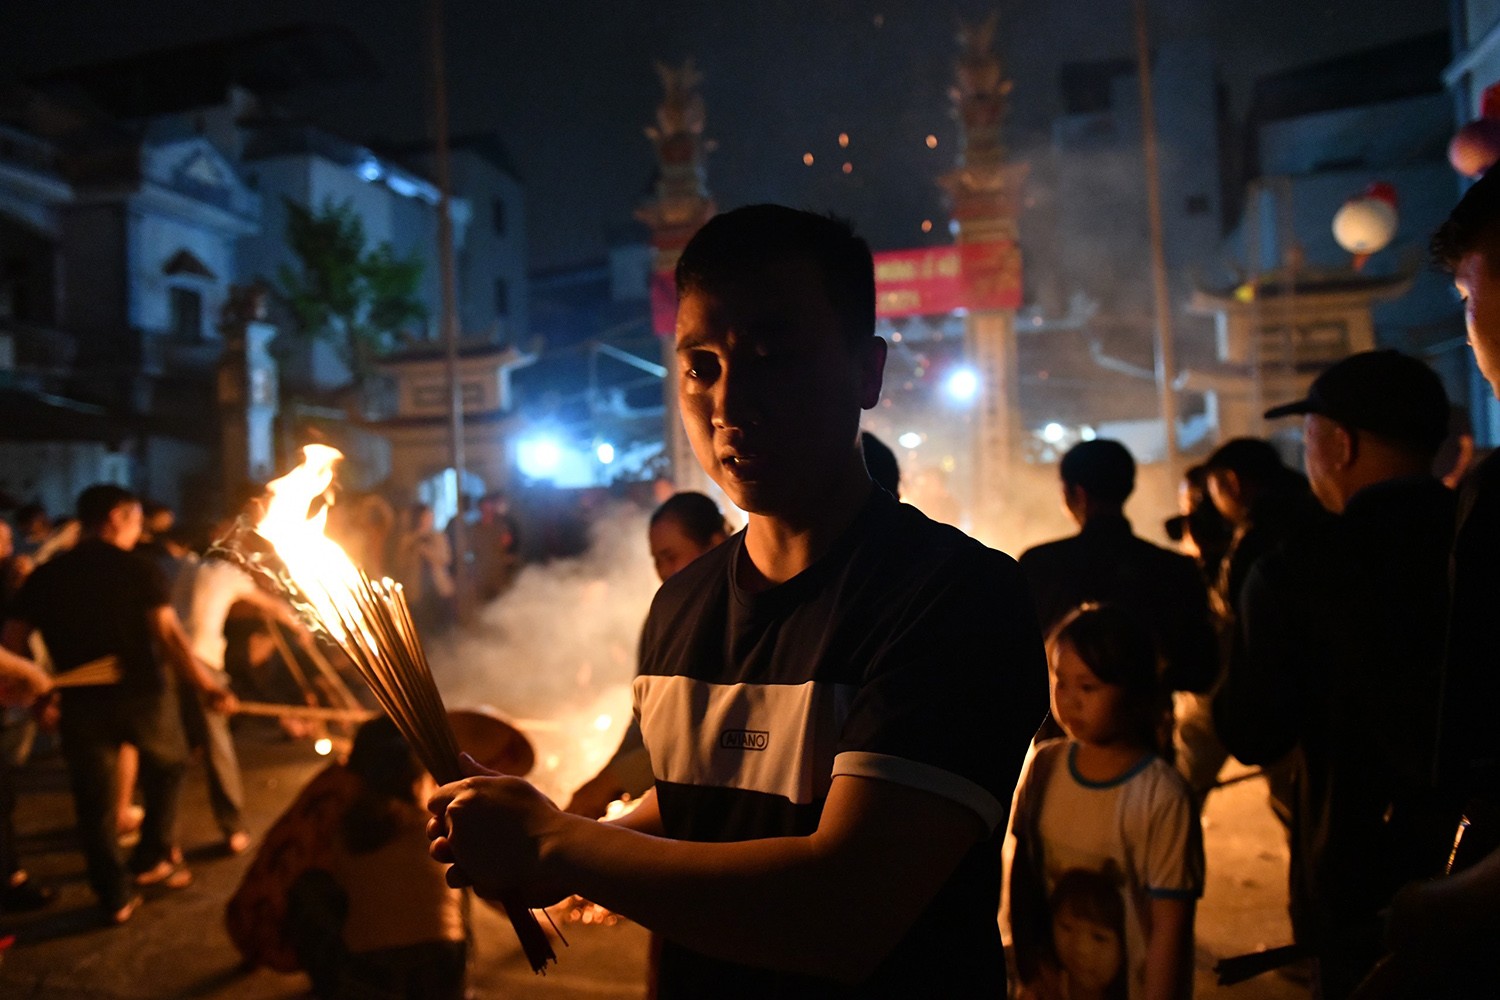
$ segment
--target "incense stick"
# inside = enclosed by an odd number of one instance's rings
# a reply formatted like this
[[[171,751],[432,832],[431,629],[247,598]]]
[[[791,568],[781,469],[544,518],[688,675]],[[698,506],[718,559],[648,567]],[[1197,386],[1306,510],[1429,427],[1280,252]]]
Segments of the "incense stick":
[[[236,714],[263,717],[291,718],[314,721],[361,723],[382,714],[374,710],[239,701],[236,708]]]
[[[375,582],[351,563],[346,554],[322,533],[327,504],[310,514],[331,484],[336,451],[319,446],[307,446],[304,464],[268,486],[272,498],[258,524],[242,518],[229,537],[216,543],[212,554],[223,555],[282,592],[310,629],[341,648],[426,769],[444,785],[463,778],[457,745],[402,588],[388,578]],[[511,898],[498,900],[505,907],[520,944],[534,971],[541,973],[556,956],[534,913]]]
[[[63,688],[110,685],[117,684],[122,678],[122,672],[117,658],[111,655],[94,660],[56,675],[52,679],[53,688]]]

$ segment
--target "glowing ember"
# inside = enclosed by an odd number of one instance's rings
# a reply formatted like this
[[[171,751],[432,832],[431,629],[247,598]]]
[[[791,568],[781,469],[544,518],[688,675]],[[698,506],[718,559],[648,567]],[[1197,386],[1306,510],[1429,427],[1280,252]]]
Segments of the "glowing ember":
[[[333,745],[332,740],[327,738],[320,738],[314,742],[314,749],[317,754],[321,756],[326,756],[332,753]]]

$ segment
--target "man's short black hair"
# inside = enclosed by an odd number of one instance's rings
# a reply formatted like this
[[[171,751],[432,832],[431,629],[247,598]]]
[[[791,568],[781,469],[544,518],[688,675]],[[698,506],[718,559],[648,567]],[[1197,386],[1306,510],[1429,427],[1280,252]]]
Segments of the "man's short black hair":
[[[1478,250],[1484,250],[1490,267],[1500,268],[1500,170],[1491,169],[1467,191],[1432,237],[1430,247],[1434,263],[1451,272],[1456,271],[1463,258]]]
[[[107,523],[112,512],[121,506],[139,503],[139,498],[133,493],[117,485],[105,483],[94,485],[85,489],[78,497],[76,511],[81,528],[85,531],[97,531]]]
[[[867,431],[861,431],[861,444],[866,468],[872,480],[883,489],[893,496],[900,496],[900,473],[899,464],[894,452],[874,435]]]
[[[1128,449],[1118,441],[1105,439],[1080,442],[1064,454],[1058,469],[1065,486],[1081,488],[1090,498],[1102,503],[1123,504],[1134,490],[1136,465]]]
[[[827,297],[840,317],[848,341],[854,345],[875,332],[875,289],[873,259],[868,243],[854,233],[848,223],[837,218],[772,204],[745,206],[716,216],[699,229],[682,252],[675,273],[678,298],[694,290],[713,291],[766,264],[787,259],[808,260],[820,269]]]
[[[1296,473],[1285,465],[1273,445],[1260,438],[1241,437],[1229,440],[1211,454],[1204,464],[1208,472],[1224,471],[1233,472],[1242,482],[1263,486],[1276,484]]]
[[[715,535],[727,535],[728,531],[724,516],[715,502],[705,494],[691,491],[677,492],[658,506],[651,516],[649,524],[653,526],[664,520],[672,520],[696,545],[707,546]]]

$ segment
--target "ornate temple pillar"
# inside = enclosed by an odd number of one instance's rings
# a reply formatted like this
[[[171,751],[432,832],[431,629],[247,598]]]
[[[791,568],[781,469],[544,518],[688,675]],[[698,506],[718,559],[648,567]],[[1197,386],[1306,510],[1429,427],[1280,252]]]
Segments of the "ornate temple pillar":
[[[709,485],[692,452],[683,427],[677,403],[677,365],[674,348],[676,301],[674,271],[682,250],[693,235],[717,210],[706,186],[705,108],[697,88],[702,78],[688,58],[678,70],[657,62],[656,69],[665,93],[656,113],[656,124],[644,129],[654,146],[659,166],[654,195],[637,210],[636,217],[651,229],[654,257],[650,288],[653,326],[659,340],[666,374],[663,382],[665,437],[671,462],[673,483],[677,490],[705,490]]]
[[[962,25],[958,37],[960,53],[956,66],[956,84],[950,91],[959,128],[959,149],[955,169],[938,179],[950,199],[969,309],[965,322],[965,352],[981,381],[973,430],[973,485],[971,533],[993,545],[998,541],[1007,502],[1016,486],[1016,468],[1020,460],[1021,423],[1014,314],[1020,303],[1021,261],[1018,240],[1016,201],[1027,168],[1007,163],[1000,128],[1011,86],[993,49],[998,16],[993,14],[978,25]]]

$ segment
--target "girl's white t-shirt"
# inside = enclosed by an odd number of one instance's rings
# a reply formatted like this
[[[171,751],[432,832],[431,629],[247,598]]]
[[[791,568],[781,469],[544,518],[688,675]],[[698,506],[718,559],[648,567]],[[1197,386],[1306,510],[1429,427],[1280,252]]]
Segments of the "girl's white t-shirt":
[[[1077,744],[1063,738],[1038,745],[1029,757],[1016,791],[1007,853],[1006,906],[1008,931],[1018,920],[1031,921],[1036,932],[1021,939],[1039,942],[1040,952],[1021,966],[1042,968],[1043,975],[1074,984],[1067,994],[1125,998],[1139,997],[1144,988],[1146,919],[1151,897],[1195,899],[1202,895],[1204,869],[1201,824],[1185,782],[1171,765],[1151,753],[1114,782],[1094,783],[1080,777],[1073,763]],[[1018,852],[1023,872],[1041,880],[1028,891],[1012,892]]]

